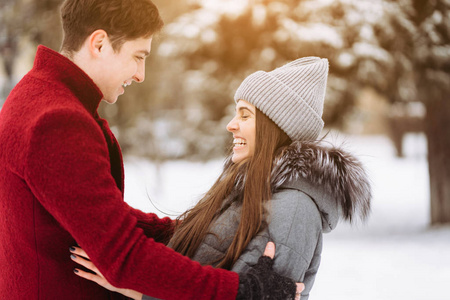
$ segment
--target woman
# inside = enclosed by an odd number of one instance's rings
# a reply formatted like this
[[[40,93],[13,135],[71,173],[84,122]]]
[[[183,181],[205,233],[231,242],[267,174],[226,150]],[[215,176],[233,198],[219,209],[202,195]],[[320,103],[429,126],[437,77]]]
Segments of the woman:
[[[366,174],[359,161],[351,155],[339,149],[326,147],[317,139],[323,127],[322,115],[328,70],[328,60],[315,57],[307,57],[296,60],[270,72],[259,71],[247,77],[235,93],[236,115],[226,127],[233,135],[233,151],[226,161],[222,173],[212,187],[196,206],[181,216],[175,234],[169,244],[174,250],[199,262],[238,272],[245,272],[249,266],[256,263],[268,241],[274,241],[277,251],[274,262],[274,271],[305,284],[301,299],[308,299],[320,262],[322,247],[322,232],[328,232],[335,228],[340,217],[351,222],[357,213],[362,219],[367,217],[370,207],[370,187]],[[151,299],[144,295],[143,299]]]

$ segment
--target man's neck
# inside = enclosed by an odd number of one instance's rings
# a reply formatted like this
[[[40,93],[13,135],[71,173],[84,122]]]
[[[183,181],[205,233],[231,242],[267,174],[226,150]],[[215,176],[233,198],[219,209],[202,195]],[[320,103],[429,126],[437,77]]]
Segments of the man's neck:
[[[63,56],[72,61],[73,63],[73,52],[70,52],[65,50],[61,50],[59,53]]]

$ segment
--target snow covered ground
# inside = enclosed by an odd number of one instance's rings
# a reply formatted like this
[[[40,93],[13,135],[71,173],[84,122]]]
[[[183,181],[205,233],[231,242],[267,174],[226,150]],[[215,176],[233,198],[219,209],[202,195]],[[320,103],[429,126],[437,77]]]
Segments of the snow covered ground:
[[[426,155],[426,141],[423,135],[411,134],[404,137],[406,158],[399,159],[394,156],[394,149],[388,139],[382,136],[347,136],[332,134],[328,139],[359,156],[366,167],[373,184],[373,207],[371,217],[367,223],[354,226],[341,223],[336,230],[324,236],[324,247],[321,266],[310,299],[315,300],[395,300],[399,299],[418,300],[450,300],[448,288],[450,284],[450,226],[429,228],[429,188]],[[126,184],[125,199],[129,204],[144,211],[156,213],[161,216],[168,214],[177,215],[195,203],[204,192],[210,187],[221,171],[222,161],[218,160],[205,163],[198,163],[182,161],[162,163],[159,167],[148,161],[127,156],[125,160]]]

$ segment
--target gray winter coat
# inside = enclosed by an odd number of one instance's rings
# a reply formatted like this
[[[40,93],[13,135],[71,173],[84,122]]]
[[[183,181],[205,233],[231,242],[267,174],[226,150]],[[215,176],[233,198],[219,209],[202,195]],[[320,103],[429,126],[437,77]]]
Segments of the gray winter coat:
[[[301,300],[307,300],[319,267],[322,248],[322,232],[329,232],[335,228],[340,218],[351,220],[355,212],[359,212],[362,217],[366,216],[370,209],[370,187],[366,174],[359,161],[351,155],[335,148],[328,148],[318,143],[306,143],[294,142],[275,159],[271,180],[273,198],[266,204],[269,212],[268,226],[253,239],[231,270],[240,273],[245,272],[250,266],[255,264],[263,252],[268,241],[273,241],[276,246],[274,265],[275,271],[294,280],[306,284],[301,296]],[[237,182],[232,203],[217,219],[213,224],[203,243],[199,247],[193,259],[203,264],[208,264],[222,257],[231,243],[239,224],[241,205],[236,196],[243,193],[245,178],[240,178]]]
[[[248,268],[256,263],[263,252],[268,241],[273,241],[276,246],[276,251],[274,263],[274,268],[277,273],[291,278],[298,282],[304,282],[305,290],[302,295],[302,300],[307,299],[320,263],[320,256],[322,249],[322,217],[313,197],[317,197],[317,202],[322,201],[321,195],[322,189],[309,189],[312,193],[308,195],[306,191],[308,183],[300,179],[299,181],[285,184],[273,195],[273,199],[266,204],[269,211],[268,227],[257,235],[250,243],[234,265],[231,270],[240,273],[245,273]],[[192,259],[206,265],[222,256],[230,245],[234,234],[238,228],[241,206],[235,201],[215,222],[211,231],[206,237]],[[337,207],[329,207],[327,211],[330,215],[337,215]]]

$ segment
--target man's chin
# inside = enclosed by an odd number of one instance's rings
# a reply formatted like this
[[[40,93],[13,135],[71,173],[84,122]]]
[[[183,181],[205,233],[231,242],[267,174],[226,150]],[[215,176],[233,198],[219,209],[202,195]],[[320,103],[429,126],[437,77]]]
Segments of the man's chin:
[[[107,103],[109,104],[113,104],[117,102],[118,98],[119,97],[111,98],[107,97],[109,98],[103,98],[102,100]]]

